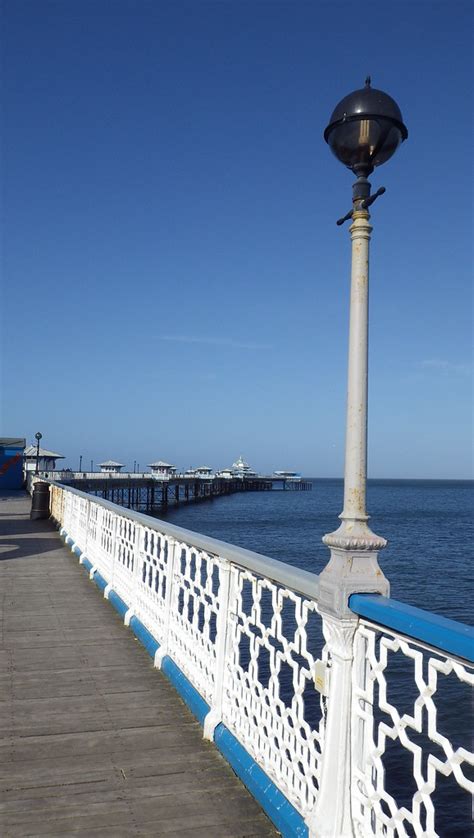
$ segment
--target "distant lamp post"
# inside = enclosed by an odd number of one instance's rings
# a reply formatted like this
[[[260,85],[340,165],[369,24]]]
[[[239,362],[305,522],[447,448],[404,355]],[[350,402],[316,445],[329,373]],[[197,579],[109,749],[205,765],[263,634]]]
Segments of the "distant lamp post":
[[[325,572],[328,585],[332,588],[332,575],[339,577],[336,587],[340,588],[341,577],[351,569],[351,590],[388,592],[388,584],[377,565],[377,551],[386,545],[385,539],[374,534],[369,527],[366,509],[367,451],[368,345],[368,289],[369,245],[371,230],[368,208],[386,189],[382,187],[371,197],[371,186],[367,178],[375,168],[388,161],[408,135],[399,107],[389,95],[373,88],[369,76],[364,87],[349,94],[336,107],[324,134],[324,138],[339,161],[355,173],[357,179],[353,186],[353,207],[337,224],[351,219],[352,259],[349,342],[346,440],[344,486],[344,501],[340,528],[322,539],[331,549],[331,560]],[[354,572],[358,574],[358,587],[354,589]],[[347,599],[338,605],[347,611]],[[359,559],[357,572],[353,566],[353,559]],[[327,590],[328,601],[335,598]]]
[[[36,461],[35,474],[38,475],[39,473],[39,464],[40,440],[42,439],[42,435],[39,431],[35,435],[36,441],[37,439]]]
[[[82,470],[82,459],[83,459],[82,455],[80,455],[79,464],[79,472],[83,471]]]

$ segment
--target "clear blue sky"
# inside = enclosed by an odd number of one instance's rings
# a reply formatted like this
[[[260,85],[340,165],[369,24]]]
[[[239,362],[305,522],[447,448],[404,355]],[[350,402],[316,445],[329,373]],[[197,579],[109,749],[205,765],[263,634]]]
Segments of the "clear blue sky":
[[[472,4],[466,0],[438,2],[199,2],[126,0],[3,0],[2,225],[3,229],[2,434],[33,436],[40,429],[45,447],[67,454],[67,466],[113,458],[131,467],[161,458],[180,466],[228,466],[240,453],[258,470],[293,468],[314,476],[340,476],[343,469],[350,248],[348,228],[334,224],[350,207],[352,176],[331,154],[321,136],[336,103],[371,74],[373,86],[388,91],[400,105],[410,136],[391,161],[372,175],[372,184],[388,188],[372,212],[369,464],[370,477],[472,477]]]

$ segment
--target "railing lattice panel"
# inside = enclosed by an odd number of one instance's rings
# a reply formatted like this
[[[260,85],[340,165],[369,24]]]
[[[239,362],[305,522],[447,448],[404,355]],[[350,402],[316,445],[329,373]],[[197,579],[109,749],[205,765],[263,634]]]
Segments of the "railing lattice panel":
[[[223,713],[224,722],[271,777],[278,777],[278,783],[293,804],[301,811],[307,811],[314,805],[319,785],[321,757],[324,740],[324,703],[314,685],[314,669],[318,656],[327,661],[316,603],[265,578],[261,578],[250,572],[234,567],[230,612],[231,622]]]
[[[465,662],[445,655],[440,651],[363,620],[356,631],[353,688],[354,741],[353,750],[353,818],[360,838],[372,835],[397,836],[438,836],[434,798],[440,777],[452,777],[461,789],[472,795],[474,791],[473,775],[474,753],[452,741],[449,732],[444,728],[447,708],[452,723],[456,710],[457,701],[472,699],[463,693],[461,685],[474,686],[474,668]],[[402,695],[397,674],[403,670],[405,676],[411,673],[412,689]],[[400,766],[405,768],[403,777]]]

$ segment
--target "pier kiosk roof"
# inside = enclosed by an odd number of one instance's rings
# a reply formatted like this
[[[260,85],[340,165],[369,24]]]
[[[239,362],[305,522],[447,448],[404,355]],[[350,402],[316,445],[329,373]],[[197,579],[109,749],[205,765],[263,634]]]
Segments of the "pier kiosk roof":
[[[39,447],[39,451],[36,445],[30,445],[25,448],[23,456],[23,467],[25,472],[30,472],[36,470],[36,461],[38,458],[38,467],[39,471],[54,471],[56,468],[56,460],[65,458],[64,455]]]
[[[149,464],[148,465],[149,468],[157,468],[164,469],[162,468],[172,469],[176,468],[174,465],[167,463],[163,461],[156,461],[156,462]]]
[[[121,468],[123,468],[123,464],[112,460],[109,460],[99,464],[99,466],[103,472],[116,472],[114,473],[120,472]]]
[[[174,465],[167,463],[163,461],[157,461],[147,465],[151,470],[153,476],[162,479],[167,479],[174,476],[176,472],[176,468]]]
[[[39,450],[39,457],[54,459],[63,459],[66,457],[58,453],[47,450],[40,447]],[[37,446],[31,445],[26,447],[24,451],[24,455],[25,459],[31,457],[36,459],[37,453]]]

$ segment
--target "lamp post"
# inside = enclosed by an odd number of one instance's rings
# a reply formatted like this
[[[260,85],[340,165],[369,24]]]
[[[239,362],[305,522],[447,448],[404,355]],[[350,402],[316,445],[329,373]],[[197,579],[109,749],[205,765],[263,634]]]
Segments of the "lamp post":
[[[35,474],[38,475],[39,473],[39,459],[40,443],[41,438],[42,440],[42,435],[39,431],[35,434],[36,442],[37,440],[36,461]]]
[[[399,107],[388,94],[372,88],[368,77],[365,87],[346,96],[335,108],[324,136],[335,156],[356,175],[353,191],[352,208],[338,223],[351,219],[352,260],[350,309],[346,436],[343,510],[340,515],[341,523],[336,531],[324,536],[323,541],[330,549],[330,560],[319,576],[319,609],[323,619],[323,631],[331,661],[328,707],[325,734],[325,757],[321,771],[319,795],[311,822],[312,832],[323,838],[353,836],[351,812],[351,761],[356,751],[356,738],[351,730],[351,681],[354,635],[357,624],[357,617],[349,608],[349,596],[356,592],[389,594],[389,584],[378,564],[378,551],[386,546],[386,540],[370,530],[366,508],[367,455],[368,313],[369,246],[371,230],[368,208],[386,190],[382,187],[372,196],[368,177],[376,167],[386,162],[408,135]]]
[[[79,472],[83,471],[82,470],[82,459],[83,459],[82,455],[80,455],[79,464]]]
[[[340,589],[340,573],[359,576],[358,587],[340,591],[343,597],[357,590],[367,590],[368,577],[373,577],[368,591],[388,592],[388,583],[383,577],[377,563],[377,551],[386,546],[386,540],[372,532],[369,526],[366,508],[367,456],[368,346],[368,292],[370,225],[368,208],[386,189],[382,187],[372,196],[368,177],[376,167],[386,162],[408,136],[399,107],[389,95],[373,88],[369,76],[364,87],[349,94],[336,107],[324,134],[324,138],[339,161],[352,171],[357,178],[353,186],[352,209],[337,224],[351,219],[352,258],[349,342],[345,462],[343,510],[340,515],[341,524],[336,531],[324,536],[323,542],[331,548],[331,560],[326,570],[327,582],[331,587],[331,575],[337,576],[337,585]],[[338,611],[347,609],[347,598],[336,603],[332,595],[332,609]],[[356,571],[353,565],[353,559],[360,559]]]

